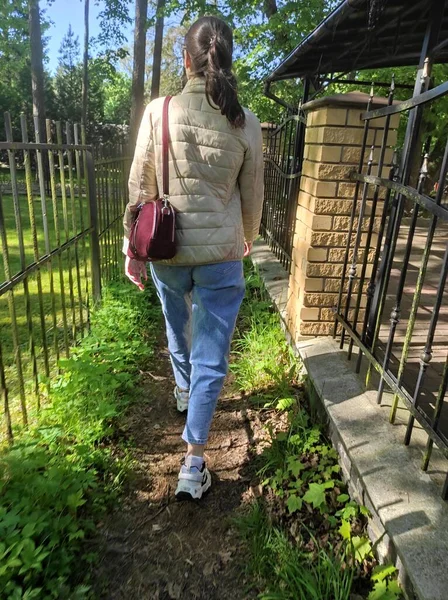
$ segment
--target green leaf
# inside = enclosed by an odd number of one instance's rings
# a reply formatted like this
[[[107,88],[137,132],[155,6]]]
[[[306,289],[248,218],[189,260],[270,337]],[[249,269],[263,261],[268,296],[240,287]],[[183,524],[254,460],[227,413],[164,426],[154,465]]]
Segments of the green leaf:
[[[287,505],[289,513],[290,514],[292,514],[302,508],[303,502],[302,498],[294,494],[291,494],[288,499],[287,501]]]
[[[371,516],[370,513],[370,511],[364,505],[360,505],[359,509],[361,514],[367,518]]]
[[[345,508],[340,511],[339,511],[342,517],[347,520],[351,518],[352,517],[356,517],[357,511],[357,507],[347,505]]]
[[[393,593],[394,595],[395,593],[397,597],[400,597],[402,593],[400,586],[397,580],[395,579],[393,580],[388,582],[388,591]]]
[[[355,535],[352,539],[352,543],[355,553],[355,557],[359,562],[363,562],[365,558],[372,555],[372,548],[370,540],[366,536],[360,537]]]
[[[401,593],[398,588],[398,594],[389,588],[386,580],[377,582],[374,588],[370,593],[367,600],[397,600]]]
[[[394,565],[390,564],[386,564],[382,565],[378,565],[373,569],[371,577],[372,581],[382,581],[386,578],[395,573],[396,573],[397,569]]]
[[[28,522],[24,527],[22,531],[22,535],[24,538],[28,538],[29,537],[34,533],[35,529],[36,523],[32,522]]]
[[[289,484],[289,489],[298,490],[299,490],[302,488],[303,484],[303,480],[302,479],[298,479],[295,481],[291,481]]]
[[[341,494],[335,499],[340,503],[346,503],[349,499],[350,498],[348,494]]]
[[[343,538],[347,540],[351,539],[351,526],[349,522],[345,520],[342,520],[342,523],[338,531]]]
[[[83,496],[83,492],[84,491],[80,490],[78,492],[68,495],[67,500],[67,506],[74,510],[80,506],[82,506],[87,501],[81,496]]]
[[[306,493],[303,497],[304,501],[310,504],[315,508],[320,508],[326,502],[325,491],[325,484],[310,483],[308,491]]]
[[[6,566],[9,568],[19,567],[22,565],[22,561],[21,560],[17,558],[14,558],[7,561]]]
[[[276,407],[277,410],[283,411],[287,410],[293,406],[295,401],[294,398],[282,398],[278,400]]]
[[[333,515],[329,515],[328,514],[327,519],[331,527],[334,528],[336,527],[338,523],[338,519],[334,516]]]
[[[83,530],[81,529],[79,529],[69,534],[69,540],[72,541],[76,539],[84,539],[85,535]]]
[[[299,476],[300,472],[304,470],[306,468],[304,464],[298,459],[295,457],[289,457],[288,460],[288,465],[289,469],[293,475],[293,476],[297,478]]]

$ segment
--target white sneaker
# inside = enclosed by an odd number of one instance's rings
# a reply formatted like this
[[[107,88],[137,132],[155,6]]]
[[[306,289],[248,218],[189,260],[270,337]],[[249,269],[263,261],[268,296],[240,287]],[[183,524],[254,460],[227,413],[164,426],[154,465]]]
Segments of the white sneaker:
[[[176,499],[181,501],[186,500],[200,500],[203,496],[211,487],[211,475],[204,462],[201,469],[195,466],[190,466],[191,462],[187,456],[183,462],[178,478],[178,484],[175,493]]]
[[[180,413],[184,413],[188,411],[189,392],[187,391],[182,391],[176,386],[174,389],[174,396],[176,400],[177,404],[177,409]]]

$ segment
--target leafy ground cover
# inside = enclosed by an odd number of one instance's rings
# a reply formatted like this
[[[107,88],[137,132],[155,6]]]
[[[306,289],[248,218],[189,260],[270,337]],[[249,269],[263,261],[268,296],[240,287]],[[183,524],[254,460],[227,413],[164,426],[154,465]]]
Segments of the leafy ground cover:
[[[152,355],[156,328],[160,318],[154,307],[152,291],[142,294],[121,283],[115,283],[106,288],[102,306],[92,314],[91,333],[72,349],[71,357],[60,362],[61,374],[51,382],[49,400],[34,426],[28,430],[17,431],[15,444],[0,454],[0,597],[5,599],[58,598],[82,599],[91,595],[89,582],[86,573],[96,557],[92,543],[98,521],[117,498],[130,464],[127,450],[120,442],[119,433],[121,416],[134,397],[140,370]]]
[[[88,320],[88,307],[91,303],[91,283],[89,237],[87,236],[44,265],[39,271],[41,291],[40,295],[37,271],[27,278],[29,304],[28,308],[24,282],[16,284],[12,291],[0,296],[0,339],[11,416],[14,425],[22,421],[17,372],[17,353],[15,349],[15,332],[12,327],[11,304],[14,308],[17,331],[17,341],[20,354],[29,410],[38,402],[34,393],[33,360],[28,309],[30,318],[37,374],[45,374],[44,341],[49,349],[50,372],[55,375],[57,356],[65,354],[65,347],[82,337]],[[13,277],[22,270],[13,199],[11,195],[4,194],[1,198],[8,250],[9,276]],[[34,263],[32,230],[26,196],[20,194],[19,199],[23,240],[25,266]],[[76,197],[75,216],[75,226],[73,230],[72,209],[68,191],[66,220],[70,237],[81,231],[80,212],[84,213],[84,228],[88,219],[88,209],[85,196],[80,202]],[[40,257],[46,254],[40,198],[36,195],[33,200],[36,218],[36,225]],[[110,248],[116,241],[115,235],[102,238],[105,275],[105,279],[110,279],[109,267],[113,257]],[[56,249],[57,240],[52,202],[48,198],[47,209],[50,249]],[[58,218],[61,244],[66,241],[64,222],[64,208],[62,200],[58,196]],[[0,259],[0,287],[5,281],[5,254]],[[4,428],[0,429],[0,444],[4,439]],[[41,320],[41,309],[43,313],[43,327]]]
[[[351,500],[341,476],[337,453],[326,439],[324,426],[312,421],[303,388],[297,361],[286,342],[277,317],[266,298],[260,278],[250,269],[247,276],[248,294],[243,307],[236,343],[237,360],[232,365],[237,387],[249,395],[249,402],[258,406],[261,414],[269,415],[264,422],[266,437],[256,456],[257,475],[260,479],[260,496],[237,521],[242,535],[250,549],[249,574],[255,578],[262,600],[349,600],[356,592],[372,600],[393,600],[400,597],[400,589],[393,577],[396,570],[392,565],[376,566],[372,546],[365,531],[369,511]]]

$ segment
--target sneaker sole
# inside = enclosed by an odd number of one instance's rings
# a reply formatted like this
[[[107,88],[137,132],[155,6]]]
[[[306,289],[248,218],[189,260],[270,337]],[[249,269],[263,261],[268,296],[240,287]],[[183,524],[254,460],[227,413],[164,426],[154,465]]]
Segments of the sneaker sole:
[[[177,405],[177,411],[181,414],[186,414],[188,411],[188,404],[187,407],[183,408],[178,404]]]
[[[191,494],[187,492],[180,492],[175,496],[177,501],[180,502],[191,502],[196,503],[200,502],[203,498],[209,494],[211,487],[210,485],[202,494],[200,498],[193,498]]]
[[[194,498],[189,492],[185,491],[181,491],[176,494],[175,495],[176,500],[179,501],[198,502],[208,494],[211,488],[211,476],[208,482],[208,484],[205,490],[204,490],[199,498]]]

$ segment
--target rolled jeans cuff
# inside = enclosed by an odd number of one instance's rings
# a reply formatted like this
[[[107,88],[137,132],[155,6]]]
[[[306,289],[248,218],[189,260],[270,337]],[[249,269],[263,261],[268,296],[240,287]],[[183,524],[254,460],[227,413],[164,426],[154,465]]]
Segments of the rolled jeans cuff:
[[[204,445],[206,444],[208,440],[206,439],[195,439],[190,435],[189,437],[186,426],[182,434],[182,438],[186,443],[194,445]]]

